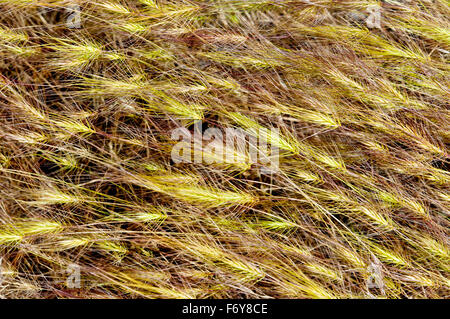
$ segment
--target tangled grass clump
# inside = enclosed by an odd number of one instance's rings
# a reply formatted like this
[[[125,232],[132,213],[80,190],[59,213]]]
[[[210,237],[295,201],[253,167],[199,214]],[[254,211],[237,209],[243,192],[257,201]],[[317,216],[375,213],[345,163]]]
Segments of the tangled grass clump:
[[[329,0],[0,0],[0,297],[13,298],[450,298],[449,218],[450,68],[450,1],[442,0],[333,1]],[[193,134],[198,121],[206,128],[238,128],[257,136],[276,128],[280,136],[268,141],[279,149],[278,170],[267,170],[261,163],[249,162],[247,154],[238,154],[243,161],[205,161],[209,155],[203,147],[192,151],[204,161],[188,163],[174,161],[172,131],[184,128]],[[81,273],[80,287],[67,286],[67,269],[76,264]],[[371,14],[367,7],[381,5],[379,26],[367,22]],[[222,152],[236,152],[225,147]]]

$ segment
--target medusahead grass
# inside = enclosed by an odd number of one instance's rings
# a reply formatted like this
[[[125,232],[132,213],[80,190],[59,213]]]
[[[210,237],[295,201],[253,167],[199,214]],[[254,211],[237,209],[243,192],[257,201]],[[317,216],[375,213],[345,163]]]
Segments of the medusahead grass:
[[[142,0],[59,1],[0,0],[0,297],[17,298],[244,298],[449,298],[449,259],[449,141],[450,8],[447,0],[396,1]],[[236,149],[217,140],[210,144],[208,129],[219,131],[240,130],[251,142],[250,149]],[[251,158],[252,150],[262,155],[261,139],[278,152],[265,157],[277,160],[276,169]],[[189,136],[181,145],[192,162],[177,161],[173,156],[175,129]],[[79,269],[79,281],[67,280],[69,269]]]

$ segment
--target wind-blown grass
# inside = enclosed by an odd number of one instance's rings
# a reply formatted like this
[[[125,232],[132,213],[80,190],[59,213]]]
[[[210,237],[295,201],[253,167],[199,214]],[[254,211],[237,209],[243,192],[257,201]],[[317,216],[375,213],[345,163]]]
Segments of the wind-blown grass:
[[[67,28],[67,1],[0,0],[0,253],[2,272],[0,297],[17,298],[363,298],[448,298],[450,286],[449,217],[450,213],[449,172],[450,112],[450,9],[448,0],[397,1],[187,0],[128,0],[72,1],[81,7],[81,28]],[[206,128],[238,129],[279,149],[279,170],[268,171],[249,159],[248,152],[217,144],[220,153],[244,161],[216,163],[218,154],[196,145],[192,156],[203,158],[203,163],[175,163],[170,155],[175,142],[170,137],[173,129],[191,129],[200,120]],[[380,29],[367,27],[368,5],[382,5]],[[81,288],[66,286],[67,268],[74,264],[81,268]],[[368,287],[373,264],[381,269],[383,288]],[[270,135],[274,128],[280,135]]]

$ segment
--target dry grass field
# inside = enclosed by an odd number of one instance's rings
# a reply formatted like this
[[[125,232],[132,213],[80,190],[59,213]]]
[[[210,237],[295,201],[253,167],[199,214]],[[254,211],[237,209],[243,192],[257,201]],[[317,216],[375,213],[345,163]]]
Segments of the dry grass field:
[[[450,187],[449,156],[450,132],[450,2],[446,0],[353,1],[349,0],[104,0],[94,1],[0,0],[0,298],[450,298],[450,252],[449,243]],[[250,140],[248,149],[218,142],[209,145],[206,132],[221,132],[242,131]],[[266,140],[271,151],[268,161],[252,160],[251,149],[264,153],[254,140]],[[182,142],[173,138],[177,131],[189,136],[182,154],[193,158],[182,162],[173,155]]]

